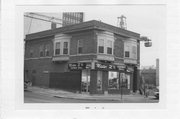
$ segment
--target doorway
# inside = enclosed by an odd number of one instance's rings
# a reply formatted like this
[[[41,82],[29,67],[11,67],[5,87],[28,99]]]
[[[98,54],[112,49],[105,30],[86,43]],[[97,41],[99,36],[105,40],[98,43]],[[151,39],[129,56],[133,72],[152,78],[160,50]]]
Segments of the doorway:
[[[89,91],[90,85],[90,70],[88,69],[84,69],[86,70],[82,70],[81,81],[81,92],[85,93],[89,93],[90,89]]]

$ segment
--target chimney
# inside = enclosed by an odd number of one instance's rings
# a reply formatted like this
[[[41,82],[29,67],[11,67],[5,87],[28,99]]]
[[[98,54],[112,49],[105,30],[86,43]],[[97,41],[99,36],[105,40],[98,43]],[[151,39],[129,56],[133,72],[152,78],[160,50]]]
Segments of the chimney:
[[[51,29],[56,29],[56,23],[52,22],[51,23]]]

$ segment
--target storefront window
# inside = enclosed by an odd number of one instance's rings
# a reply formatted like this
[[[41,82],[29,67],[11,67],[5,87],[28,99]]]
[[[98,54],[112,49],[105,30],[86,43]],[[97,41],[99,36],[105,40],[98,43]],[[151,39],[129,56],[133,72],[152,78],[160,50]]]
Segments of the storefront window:
[[[102,71],[98,71],[97,74],[98,72],[97,77],[97,90],[102,90]]]
[[[109,71],[109,72],[108,76],[109,74],[108,79],[108,89],[119,89],[119,73],[117,72]]]
[[[129,74],[121,73],[120,74],[120,81],[121,87],[125,88],[130,89],[130,75]]]

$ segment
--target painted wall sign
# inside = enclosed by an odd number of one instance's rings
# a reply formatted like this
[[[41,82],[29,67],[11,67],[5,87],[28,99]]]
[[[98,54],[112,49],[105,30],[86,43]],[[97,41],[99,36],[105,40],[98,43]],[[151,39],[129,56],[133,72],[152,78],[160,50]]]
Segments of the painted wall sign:
[[[124,70],[125,66],[121,66],[112,64],[98,63],[95,63],[95,69],[109,70]]]

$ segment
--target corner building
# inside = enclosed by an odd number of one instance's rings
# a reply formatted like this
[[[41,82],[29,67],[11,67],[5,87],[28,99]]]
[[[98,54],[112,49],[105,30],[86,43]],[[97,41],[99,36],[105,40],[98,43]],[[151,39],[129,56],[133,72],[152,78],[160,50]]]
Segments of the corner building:
[[[107,24],[94,20],[90,21],[68,26],[27,35],[25,39],[25,50],[24,73],[24,79],[32,81],[32,85],[43,87],[56,88],[77,92],[83,93],[98,94],[111,94],[115,93],[117,94],[122,92],[125,94],[129,94],[130,92],[134,92],[138,90],[139,81],[140,47],[140,34]]]

